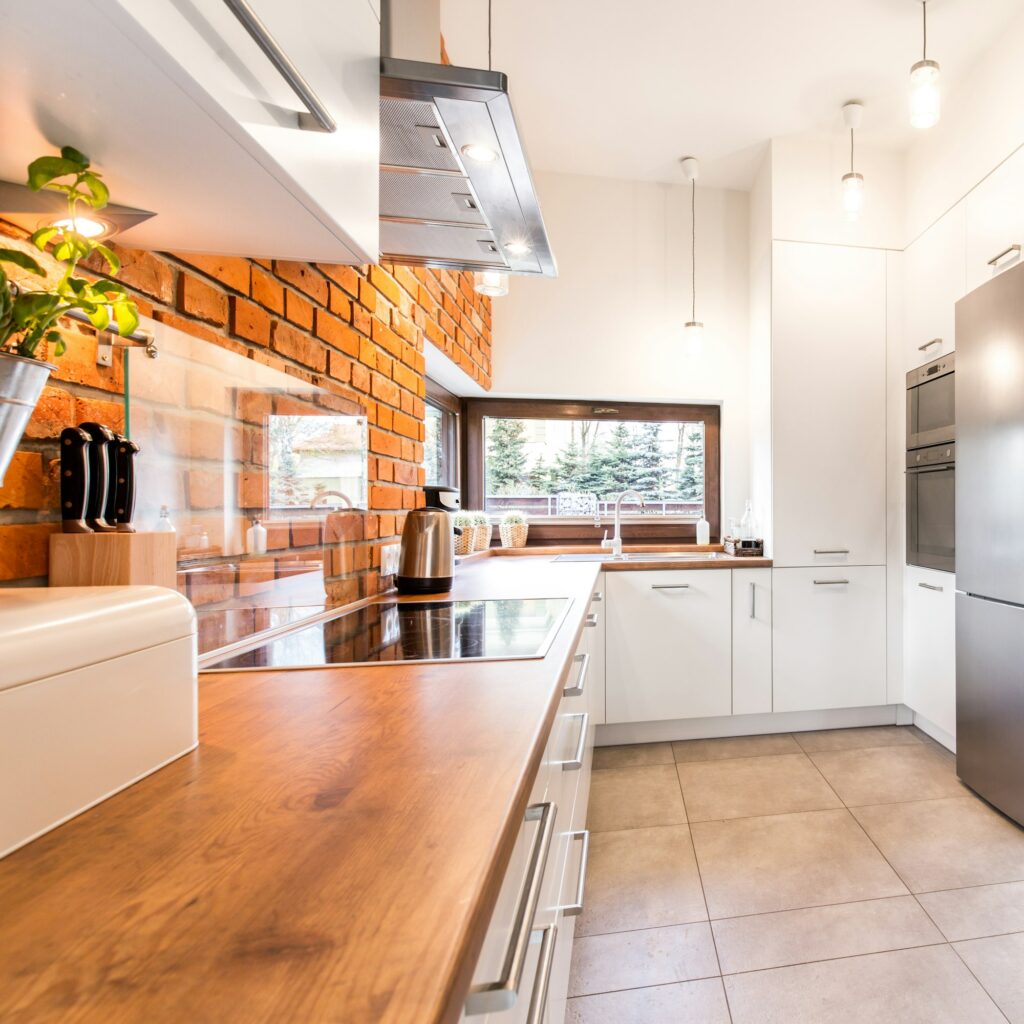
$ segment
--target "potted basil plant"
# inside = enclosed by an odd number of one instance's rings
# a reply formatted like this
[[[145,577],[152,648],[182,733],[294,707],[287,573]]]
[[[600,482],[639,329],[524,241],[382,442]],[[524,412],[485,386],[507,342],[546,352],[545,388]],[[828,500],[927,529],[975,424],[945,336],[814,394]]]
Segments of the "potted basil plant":
[[[77,264],[95,253],[100,256],[113,276],[121,269],[118,258],[111,249],[81,231],[80,206],[99,211],[108,204],[109,192],[100,175],[91,169],[89,159],[71,146],[64,146],[58,156],[41,156],[28,166],[27,186],[34,191],[47,190],[65,194],[67,213],[34,231],[29,240],[42,253],[49,248],[56,263],[49,271],[28,251],[0,246],[0,485],[48,378],[56,367],[42,358],[51,344],[54,357],[62,356],[67,346],[57,327],[61,317],[73,310],[82,310],[96,329],[107,329],[112,319],[122,336],[136,331],[140,317],[123,284],[108,280],[91,280],[76,276]],[[6,269],[9,265],[25,273],[12,282]]]

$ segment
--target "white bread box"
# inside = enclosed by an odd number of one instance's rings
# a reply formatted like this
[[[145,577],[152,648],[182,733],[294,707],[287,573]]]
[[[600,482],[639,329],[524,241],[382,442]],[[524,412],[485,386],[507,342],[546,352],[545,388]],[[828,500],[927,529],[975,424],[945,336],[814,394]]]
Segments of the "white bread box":
[[[114,587],[0,588],[0,858],[195,748],[198,741],[197,668],[195,611],[186,599],[174,591],[156,586],[118,586]]]

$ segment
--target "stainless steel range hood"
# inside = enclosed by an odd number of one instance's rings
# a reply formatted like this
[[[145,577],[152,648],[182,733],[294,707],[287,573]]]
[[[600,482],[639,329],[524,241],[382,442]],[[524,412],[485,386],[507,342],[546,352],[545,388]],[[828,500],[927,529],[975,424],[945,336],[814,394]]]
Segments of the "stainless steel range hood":
[[[382,260],[463,270],[495,270],[518,274],[556,276],[556,268],[529,168],[508,96],[506,76],[501,73],[387,57],[381,60],[380,104],[381,154],[380,185],[380,243]],[[480,146],[484,155],[493,154],[493,159],[480,161],[465,154]]]

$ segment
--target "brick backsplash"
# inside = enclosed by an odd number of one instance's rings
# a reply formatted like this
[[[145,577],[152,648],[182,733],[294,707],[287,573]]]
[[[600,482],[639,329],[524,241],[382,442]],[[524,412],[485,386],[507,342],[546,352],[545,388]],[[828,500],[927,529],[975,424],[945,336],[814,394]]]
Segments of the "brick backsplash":
[[[327,388],[362,409],[369,419],[370,510],[361,519],[351,552],[334,555],[349,576],[343,599],[379,591],[379,546],[400,536],[405,512],[421,501],[424,418],[424,344],[434,344],[485,389],[491,386],[491,301],[473,292],[471,275],[386,264],[361,267],[204,255],[134,251],[115,245],[123,267],[117,279],[133,291],[143,314],[210,343],[223,346]],[[91,330],[67,328],[69,347],[43,395],[0,492],[0,584],[46,584],[48,536],[59,527],[56,466],[58,434],[65,425],[93,419],[122,429],[123,362],[117,351],[112,368],[95,365],[96,339]],[[0,233],[19,238],[19,230],[0,223]]]

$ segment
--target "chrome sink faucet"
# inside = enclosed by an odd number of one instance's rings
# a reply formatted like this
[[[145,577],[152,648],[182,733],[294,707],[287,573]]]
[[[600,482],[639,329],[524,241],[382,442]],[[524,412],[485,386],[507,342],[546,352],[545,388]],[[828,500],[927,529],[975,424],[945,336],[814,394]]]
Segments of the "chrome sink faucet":
[[[645,502],[643,496],[633,489],[624,491],[618,495],[615,501],[614,518],[614,536],[609,541],[606,530],[600,547],[612,550],[613,559],[622,559],[621,514],[621,502],[628,497],[634,497],[639,501],[641,508],[645,507]]]

